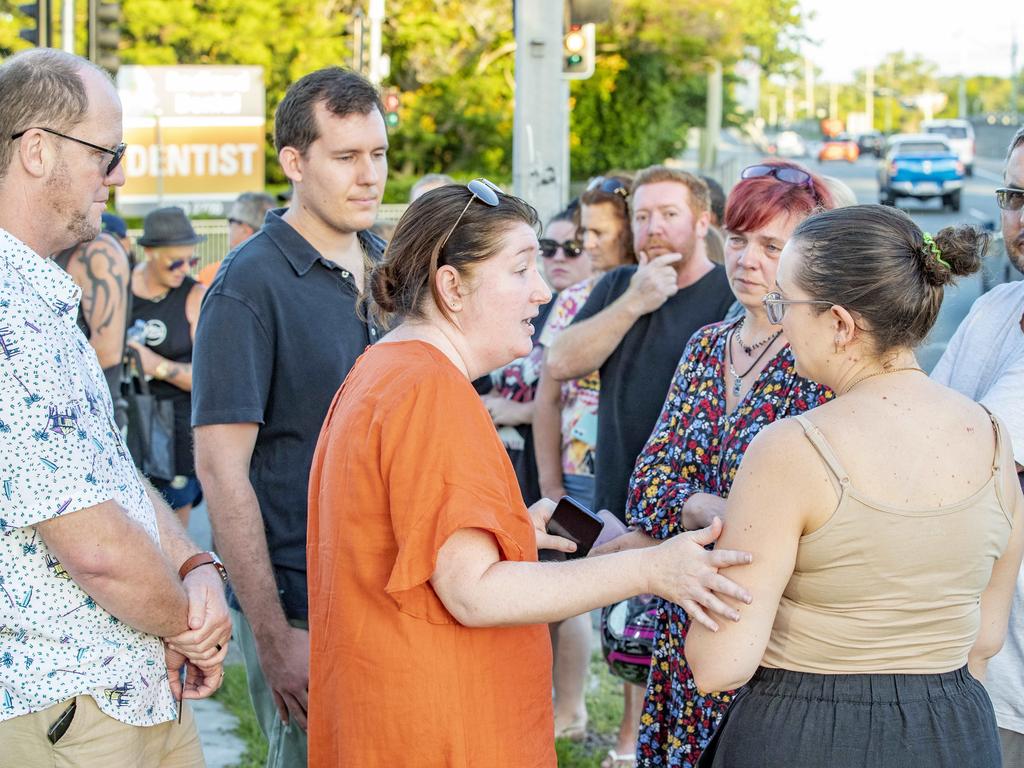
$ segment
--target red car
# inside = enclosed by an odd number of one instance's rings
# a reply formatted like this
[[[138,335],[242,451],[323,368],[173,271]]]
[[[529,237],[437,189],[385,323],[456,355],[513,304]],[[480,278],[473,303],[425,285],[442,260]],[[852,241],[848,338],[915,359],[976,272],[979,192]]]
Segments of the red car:
[[[844,160],[851,163],[856,162],[859,157],[860,151],[857,142],[845,134],[840,134],[836,136],[826,139],[819,152],[818,157],[818,162],[823,162],[829,160]]]

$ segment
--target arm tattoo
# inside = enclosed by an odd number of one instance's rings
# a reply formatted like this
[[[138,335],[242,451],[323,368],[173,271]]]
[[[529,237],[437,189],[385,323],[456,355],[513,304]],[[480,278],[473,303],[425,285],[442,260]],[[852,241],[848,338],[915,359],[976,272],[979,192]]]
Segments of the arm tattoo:
[[[76,254],[84,273],[82,281],[82,307],[88,326],[94,334],[105,329],[125,312],[128,273],[125,256],[119,246],[101,237],[84,245]]]

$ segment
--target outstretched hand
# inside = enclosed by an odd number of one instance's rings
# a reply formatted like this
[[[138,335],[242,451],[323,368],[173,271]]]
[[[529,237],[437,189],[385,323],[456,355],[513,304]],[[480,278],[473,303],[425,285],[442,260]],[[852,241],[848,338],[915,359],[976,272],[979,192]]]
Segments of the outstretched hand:
[[[655,571],[650,591],[681,606],[690,617],[713,631],[718,631],[718,624],[707,611],[739,622],[740,613],[724,602],[719,595],[731,597],[749,605],[752,599],[747,590],[719,573],[719,569],[752,562],[752,554],[734,550],[704,549],[707,545],[715,543],[722,533],[723,523],[717,516],[708,527],[676,536],[652,549]]]

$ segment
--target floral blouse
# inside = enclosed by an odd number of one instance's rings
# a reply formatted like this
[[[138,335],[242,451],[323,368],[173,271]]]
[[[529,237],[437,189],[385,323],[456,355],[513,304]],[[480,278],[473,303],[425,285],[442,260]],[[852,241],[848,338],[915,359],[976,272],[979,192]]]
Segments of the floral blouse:
[[[726,411],[725,370],[725,345],[735,320],[708,325],[695,333],[686,347],[656,425],[634,468],[627,505],[628,523],[639,526],[654,538],[664,539],[682,531],[682,506],[695,492],[727,497],[746,447],[763,427],[777,420],[809,410],[833,397],[830,389],[797,375],[792,353],[786,344],[768,363],[732,414]]]

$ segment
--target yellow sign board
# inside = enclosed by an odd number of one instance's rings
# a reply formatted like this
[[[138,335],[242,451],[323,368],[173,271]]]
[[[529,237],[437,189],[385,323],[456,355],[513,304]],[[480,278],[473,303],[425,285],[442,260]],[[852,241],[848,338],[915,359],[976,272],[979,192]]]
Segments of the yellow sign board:
[[[184,67],[121,67],[118,80],[124,112],[126,152],[124,160],[126,183],[117,193],[117,206],[120,212],[137,216],[162,205],[180,205],[190,214],[224,215],[225,210],[242,191],[263,191],[265,175],[264,155],[266,122],[261,67],[188,66]]]

